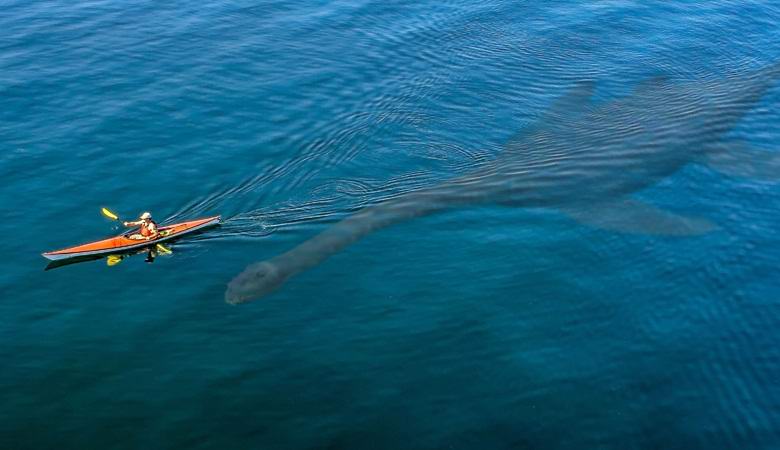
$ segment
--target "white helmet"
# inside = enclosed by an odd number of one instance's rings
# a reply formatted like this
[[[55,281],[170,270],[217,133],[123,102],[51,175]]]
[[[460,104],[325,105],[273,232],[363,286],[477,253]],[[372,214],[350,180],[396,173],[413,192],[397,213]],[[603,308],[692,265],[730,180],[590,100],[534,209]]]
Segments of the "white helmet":
[[[152,215],[148,212],[144,212],[140,217],[142,219],[151,219]]]

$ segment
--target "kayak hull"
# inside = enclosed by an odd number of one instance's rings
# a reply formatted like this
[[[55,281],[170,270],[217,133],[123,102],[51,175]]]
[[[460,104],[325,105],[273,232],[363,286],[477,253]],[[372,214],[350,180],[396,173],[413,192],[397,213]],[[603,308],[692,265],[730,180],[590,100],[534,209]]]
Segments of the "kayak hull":
[[[131,239],[127,236],[137,233],[137,229],[122,235],[64,249],[43,253],[42,256],[49,260],[56,261],[73,258],[78,258],[121,253],[150,246],[186,235],[202,229],[218,225],[220,221],[220,215],[206,218],[159,227],[160,237],[150,240],[143,240]]]

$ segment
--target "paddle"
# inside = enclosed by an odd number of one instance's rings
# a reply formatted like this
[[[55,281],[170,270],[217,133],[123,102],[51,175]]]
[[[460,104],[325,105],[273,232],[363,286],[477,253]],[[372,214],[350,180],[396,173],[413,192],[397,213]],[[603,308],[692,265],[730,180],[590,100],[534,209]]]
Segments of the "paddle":
[[[106,264],[109,266],[114,266],[118,264],[122,261],[123,257],[122,255],[109,255],[106,260]]]
[[[110,210],[102,206],[101,212],[104,216],[110,219],[119,221],[118,215]],[[163,253],[168,254],[173,253],[168,249],[159,244],[158,245],[159,248]],[[168,230],[159,231],[159,237],[163,237],[167,236],[170,231]]]
[[[114,266],[118,264],[122,261],[126,255],[109,255],[106,260],[106,264],[109,266]],[[101,212],[104,216],[112,220],[120,221],[120,220],[118,215],[110,210],[102,206]],[[155,248],[158,253],[168,255],[172,254],[172,251],[161,244],[157,243]],[[160,232],[160,236],[164,236],[167,235],[167,230]]]
[[[113,220],[119,220],[119,218],[116,214],[104,207],[102,208],[101,209],[101,213],[106,217]]]
[[[171,250],[168,248],[159,243],[157,244],[156,245],[156,249],[162,254],[172,254],[172,250]]]
[[[121,263],[123,259],[127,257],[127,255],[123,255],[108,255],[106,259],[106,264],[110,267],[115,266],[120,263]],[[172,255],[172,250],[158,243],[155,248],[157,255]]]

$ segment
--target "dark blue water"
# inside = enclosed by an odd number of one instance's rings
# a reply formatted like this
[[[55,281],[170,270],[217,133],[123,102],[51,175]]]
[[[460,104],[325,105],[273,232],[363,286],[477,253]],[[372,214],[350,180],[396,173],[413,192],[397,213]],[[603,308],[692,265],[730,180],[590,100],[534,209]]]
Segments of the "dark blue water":
[[[780,252],[780,169],[744,156],[739,164],[763,167],[762,177],[732,175],[703,164],[685,164],[629,195],[677,215],[703,217],[717,228],[684,236],[629,232],[589,225],[553,208],[520,208],[484,201],[382,228],[289,280],[268,296],[238,306],[225,303],[226,286],[247,266],[282,254],[359,210],[457,178],[499,157],[511,139],[581,81],[594,81],[596,103],[628,95],[645,80],[662,75],[681,85],[721,86],[780,61],[780,7],[773,1],[421,1],[154,2],[110,0],[86,2],[0,1],[0,215],[2,267],[0,274],[0,448],[208,448],[457,449],[579,448],[776,448],[780,439],[780,287],[777,272]],[[109,268],[103,259],[46,271],[42,252],[118,233],[118,227],[98,214],[103,205],[130,219],[147,210],[166,223],[221,213],[223,227],[175,243],[150,265],[139,254]],[[771,84],[723,138],[765,156],[776,150],[780,137],[780,83]],[[550,161],[567,156],[528,147]],[[681,137],[698,133],[696,128],[678,130]],[[732,98],[727,88],[714,103]]]

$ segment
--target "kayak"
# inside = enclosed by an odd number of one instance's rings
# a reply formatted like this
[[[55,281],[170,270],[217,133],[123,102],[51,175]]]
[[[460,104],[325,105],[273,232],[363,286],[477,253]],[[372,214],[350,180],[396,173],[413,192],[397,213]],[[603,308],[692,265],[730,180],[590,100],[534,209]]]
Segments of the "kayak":
[[[135,229],[127,233],[118,236],[42,254],[45,258],[54,261],[73,258],[111,254],[115,254],[150,246],[162,242],[177,238],[182,236],[220,223],[220,215],[159,227],[159,237],[149,240],[130,239],[129,236],[139,233],[139,229]]]

